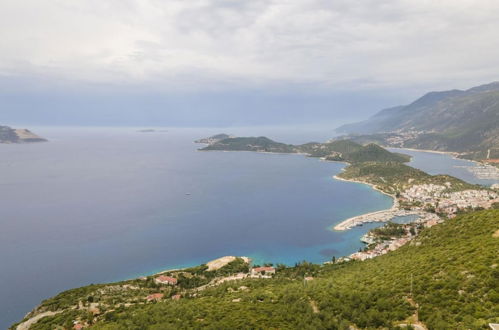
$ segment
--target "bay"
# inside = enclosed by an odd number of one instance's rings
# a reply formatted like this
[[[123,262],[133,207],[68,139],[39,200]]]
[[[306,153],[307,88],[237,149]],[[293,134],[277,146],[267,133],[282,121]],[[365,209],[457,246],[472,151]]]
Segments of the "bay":
[[[380,224],[368,224],[343,232],[330,231],[333,225],[349,217],[390,207],[391,199],[366,185],[335,180],[331,178],[346,165],[302,156],[243,152],[199,152],[194,140],[222,132],[243,136],[264,135],[279,141],[298,144],[313,141],[325,141],[333,134],[328,128],[256,127],[221,129],[182,129],[168,128],[149,133],[140,133],[137,128],[42,128],[35,129],[37,133],[49,139],[50,143],[0,146],[0,328],[4,328],[21,318],[42,300],[67,289],[90,284],[121,280],[154,273],[166,269],[196,265],[226,255],[243,255],[251,257],[257,263],[271,262],[291,265],[303,260],[319,263],[354,252],[363,246],[358,237]],[[396,150],[413,155],[410,165],[435,174],[444,173],[454,175],[470,182],[483,184],[460,166],[474,163],[454,159],[448,155],[405,150]]]
[[[270,262],[291,264],[303,260],[321,262],[357,251],[362,245],[358,238],[376,224],[367,225],[344,232],[332,232],[329,227],[348,217],[389,207],[392,199],[365,185],[338,181],[331,178],[346,165],[339,163],[324,162],[303,156],[241,152],[198,152],[193,140],[216,133],[221,130],[191,129],[168,129],[164,132],[140,133],[131,128],[38,128],[35,132],[49,139],[49,144],[0,145],[0,329],[18,320],[42,300],[70,288],[96,283],[121,280],[166,269],[200,264],[223,255],[244,255],[253,258],[256,263]],[[327,139],[329,131],[263,128],[251,131],[283,141],[294,143]],[[250,135],[249,129],[239,128],[228,133]]]

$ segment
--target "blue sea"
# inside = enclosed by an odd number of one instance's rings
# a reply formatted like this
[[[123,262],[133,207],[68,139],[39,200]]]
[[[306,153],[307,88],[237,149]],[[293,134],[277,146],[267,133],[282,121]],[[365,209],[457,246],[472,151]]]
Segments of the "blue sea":
[[[257,263],[269,262],[291,264],[304,260],[318,263],[355,252],[362,246],[359,237],[378,224],[370,224],[343,232],[332,232],[331,226],[349,217],[390,207],[393,200],[365,185],[334,180],[332,176],[340,172],[345,165],[297,155],[268,154],[244,152],[199,152],[194,140],[222,132],[218,129],[165,129],[151,133],[140,133],[134,128],[37,128],[36,132],[49,139],[49,143],[19,145],[0,145],[0,329],[19,320],[42,300],[70,288],[96,283],[122,280],[167,269],[200,264],[225,255],[250,256]],[[304,143],[312,140],[323,141],[334,135],[327,129],[280,128],[264,127],[260,128],[235,128],[224,132],[240,135],[265,135],[277,140],[290,143]],[[445,171],[452,158],[439,154],[440,170]],[[414,154],[413,162],[417,164],[418,154]]]
[[[440,153],[392,148],[394,149],[388,149],[394,152],[400,152],[412,156],[411,160],[408,165],[422,170],[432,175],[441,174],[448,174],[461,179],[469,183],[478,184],[485,186],[490,186],[495,183],[498,183],[498,180],[488,179],[480,179],[467,169],[470,167],[476,167],[477,163],[470,161],[451,157],[449,154],[444,154]]]

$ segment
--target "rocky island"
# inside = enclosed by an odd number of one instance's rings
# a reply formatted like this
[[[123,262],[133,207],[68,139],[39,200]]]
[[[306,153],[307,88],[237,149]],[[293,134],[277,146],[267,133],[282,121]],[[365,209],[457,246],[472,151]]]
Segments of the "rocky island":
[[[25,143],[42,142],[46,142],[46,139],[40,137],[27,129],[14,129],[10,127],[6,126],[0,126],[0,143]]]

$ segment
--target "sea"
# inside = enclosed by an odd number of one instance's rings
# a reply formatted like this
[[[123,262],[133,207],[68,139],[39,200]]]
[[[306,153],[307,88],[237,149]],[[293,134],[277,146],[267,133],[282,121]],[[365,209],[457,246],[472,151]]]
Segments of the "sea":
[[[335,180],[333,176],[345,167],[344,163],[326,162],[300,155],[242,152],[199,152],[194,140],[222,132],[243,136],[264,135],[276,140],[289,143],[303,143],[311,141],[324,141],[335,135],[330,129],[294,127],[240,127],[227,129],[183,128],[159,128],[152,132],[140,132],[140,128],[38,127],[35,132],[49,139],[48,143],[0,145],[0,328],[5,328],[17,321],[43,300],[65,290],[94,283],[112,282],[151,274],[168,269],[197,265],[222,256],[231,255],[251,257],[258,264],[269,262],[291,265],[304,260],[319,263],[355,252],[363,245],[358,238],[380,224],[369,224],[342,232],[333,231],[331,227],[349,217],[388,208],[392,205],[392,199],[366,185]],[[450,156],[411,151],[411,165],[432,172],[448,173],[479,183]]]

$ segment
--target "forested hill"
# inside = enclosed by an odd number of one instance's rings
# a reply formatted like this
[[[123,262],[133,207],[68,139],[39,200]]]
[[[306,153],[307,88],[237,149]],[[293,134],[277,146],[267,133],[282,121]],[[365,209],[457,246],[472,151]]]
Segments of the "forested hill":
[[[301,153],[306,154],[312,157],[321,157],[328,160],[339,161],[344,161],[352,163],[369,161],[386,162],[390,161],[399,162],[406,162],[410,160],[408,156],[401,154],[391,152],[375,144],[362,145],[350,140],[339,140],[323,143],[313,142],[301,145],[296,145],[286,144],[274,141],[266,137],[235,137],[220,139],[215,139],[212,137],[197,141],[214,141],[200,150],[205,151],[217,150],[228,151],[251,151],[264,152],[287,153]]]
[[[205,147],[200,150],[206,151],[213,150],[236,151],[251,151],[266,152],[287,153],[291,153],[296,152],[295,147],[293,145],[276,142],[266,137],[234,137],[230,138],[227,138],[215,140],[215,142],[210,144],[206,147]],[[213,137],[199,140],[197,141],[203,141],[209,139],[213,139]]]
[[[74,320],[93,329],[176,329],[199,328],[222,329],[250,328],[297,329],[348,329],[352,326],[363,329],[392,329],[399,325],[419,322],[431,329],[486,329],[488,323],[499,323],[499,209],[465,214],[422,231],[417,238],[397,250],[373,259],[324,265],[302,263],[293,267],[277,267],[277,273],[270,278],[227,281],[213,287],[202,290],[182,287],[182,282],[192,288],[196,276],[188,274],[200,274],[205,268],[193,268],[179,278],[179,287],[173,289],[159,286],[148,280],[135,280],[105,285],[95,285],[68,291],[45,301],[29,317],[48,314],[29,329],[54,329],[58,326],[72,327]],[[164,292],[164,297],[147,303],[146,296],[154,292]],[[240,264],[231,271],[239,271]]]
[[[455,90],[429,93],[410,104],[383,110],[365,121],[353,124],[348,124],[340,127],[336,130],[341,133],[364,136],[357,137],[357,141],[374,141],[387,145],[403,147],[463,152],[478,151],[499,148],[499,82],[493,83],[472,88],[465,91]]]
[[[45,142],[46,140],[36,135],[30,131],[26,129],[14,129],[10,127],[6,126],[0,126],[0,143],[16,143],[39,142]]]

